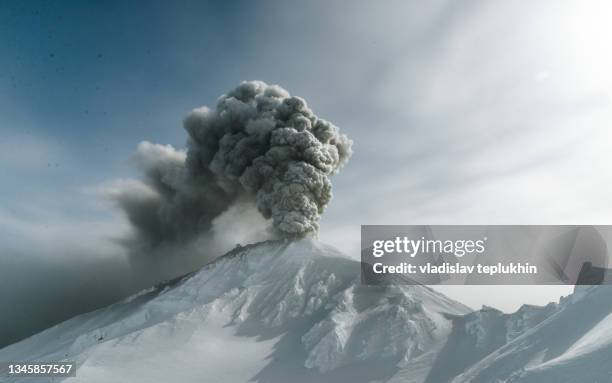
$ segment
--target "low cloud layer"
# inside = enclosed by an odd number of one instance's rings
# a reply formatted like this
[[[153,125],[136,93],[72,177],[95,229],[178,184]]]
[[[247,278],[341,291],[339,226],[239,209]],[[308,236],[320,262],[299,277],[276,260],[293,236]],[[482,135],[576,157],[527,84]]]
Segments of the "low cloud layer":
[[[125,213],[134,229],[132,245],[149,248],[175,244],[191,243],[202,238],[227,238],[228,234],[245,224],[244,219],[253,215],[236,214],[237,211],[248,211],[249,205],[254,206],[263,218],[260,223],[270,222],[269,236],[295,238],[318,233],[320,216],[333,195],[330,178],[350,159],[352,142],[332,124],[316,116],[302,98],[291,96],[281,87],[257,81],[243,83],[219,98],[214,109],[203,107],[194,110],[185,118],[184,127],[189,135],[186,150],[178,150],[169,145],[154,144],[146,141],[139,144],[134,159],[144,174],[143,182],[130,182],[114,189],[110,196]]]

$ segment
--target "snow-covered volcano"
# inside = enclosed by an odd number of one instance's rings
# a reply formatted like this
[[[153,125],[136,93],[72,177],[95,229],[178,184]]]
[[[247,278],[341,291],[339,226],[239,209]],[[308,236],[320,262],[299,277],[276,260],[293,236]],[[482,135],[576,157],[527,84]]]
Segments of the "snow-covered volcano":
[[[423,382],[452,330],[452,317],[469,313],[468,308],[428,288],[420,286],[373,287],[360,284],[360,263],[314,240],[302,240],[295,242],[268,242],[236,249],[196,273],[143,292],[120,303],[74,318],[0,351],[0,360],[43,361],[75,360],[79,367],[73,382],[224,382],[365,382],[378,381]]]
[[[312,239],[295,242],[267,242],[236,249],[197,272],[143,292],[117,304],[71,319],[0,351],[0,361],[77,361],[77,377],[68,381],[93,383],[102,382],[207,382],[320,382],[507,383],[595,383],[612,382],[612,289],[604,286],[583,288],[561,302],[543,307],[527,306],[510,315],[489,307],[475,312],[424,286],[368,286],[360,284],[360,263]],[[24,378],[24,382],[51,380]]]

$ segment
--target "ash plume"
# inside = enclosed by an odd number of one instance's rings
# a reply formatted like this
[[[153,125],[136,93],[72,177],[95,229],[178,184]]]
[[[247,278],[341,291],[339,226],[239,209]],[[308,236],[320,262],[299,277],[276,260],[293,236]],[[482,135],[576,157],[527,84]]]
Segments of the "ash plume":
[[[119,188],[112,197],[126,214],[140,242],[154,246],[164,243],[184,243],[211,232],[216,222],[223,222],[229,231],[228,219],[219,218],[235,204],[253,204],[262,216],[271,223],[273,236],[291,238],[301,237],[317,233],[319,220],[332,195],[332,185],[330,179],[350,158],[352,141],[331,123],[316,116],[303,99],[293,96],[279,86],[258,81],[245,82],[219,98],[214,109],[203,107],[194,110],[184,119],[184,127],[189,135],[186,150],[178,150],[169,145],[162,145],[145,142],[139,144],[135,160],[144,173],[144,181]]]

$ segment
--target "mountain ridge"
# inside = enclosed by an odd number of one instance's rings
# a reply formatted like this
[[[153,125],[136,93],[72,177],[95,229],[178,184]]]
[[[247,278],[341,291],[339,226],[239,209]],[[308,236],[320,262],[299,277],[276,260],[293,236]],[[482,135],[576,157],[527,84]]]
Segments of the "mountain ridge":
[[[71,319],[15,344],[0,350],[0,360],[55,361],[77,361],[77,377],[70,382],[166,382],[171,379],[183,382],[343,382],[475,383],[496,381],[509,383],[556,382],[576,383],[580,380],[548,379],[572,365],[593,365],[594,350],[612,351],[612,319],[612,302],[607,289],[582,287],[559,303],[540,306],[525,305],[511,315],[488,307],[475,311],[425,286],[415,285],[368,286],[361,283],[359,262],[312,238],[296,241],[271,241],[238,247],[197,271],[157,285],[115,304]],[[567,325],[580,312],[586,316],[583,325]],[[600,379],[608,372],[600,366],[594,377]],[[26,378],[24,382],[49,381]]]
[[[114,305],[71,319],[0,351],[0,359],[28,360],[73,359],[80,366],[73,381],[167,381],[169,370],[179,374],[183,381],[198,381],[206,371],[208,381],[321,381],[334,381],[351,379],[359,381],[388,380],[401,370],[417,364],[443,345],[452,325],[446,314],[458,315],[469,312],[468,308],[428,288],[420,286],[366,286],[360,284],[360,264],[328,246],[311,239],[296,241],[274,241],[237,248],[198,271],[146,290]],[[242,352],[242,367],[229,367],[233,352]],[[162,372],[146,363],[155,359],[160,366],[165,359],[168,366]],[[212,349],[213,345],[227,349],[222,353]],[[192,370],[185,372],[180,364],[187,364]],[[423,363],[423,374],[427,373],[427,363]]]

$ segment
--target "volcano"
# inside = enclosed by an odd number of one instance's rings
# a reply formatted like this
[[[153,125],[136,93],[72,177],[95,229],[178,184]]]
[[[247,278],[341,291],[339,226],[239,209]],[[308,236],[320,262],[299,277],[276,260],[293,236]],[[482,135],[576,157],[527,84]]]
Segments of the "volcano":
[[[0,360],[74,360],[78,366],[77,377],[68,379],[77,382],[208,382],[355,382],[400,380],[418,382],[424,380],[438,351],[443,347],[452,329],[451,317],[466,314],[470,309],[428,288],[420,286],[365,286],[360,283],[360,263],[315,240],[306,239],[293,242],[265,242],[236,249],[193,274],[159,285],[106,308],[75,317],[20,342],[0,350]]]
[[[312,238],[296,241],[270,241],[237,248],[196,272],[154,287],[105,308],[75,317],[22,341],[0,350],[0,360],[29,361],[77,361],[77,378],[66,378],[73,382],[224,382],[406,382],[410,383],[543,382],[612,382],[608,360],[612,357],[612,291],[604,287],[583,287],[568,298],[544,307],[525,306],[512,315],[490,308],[475,311],[427,287],[418,285],[370,286],[361,283],[359,262]],[[23,378],[24,382],[37,381],[33,378]]]

